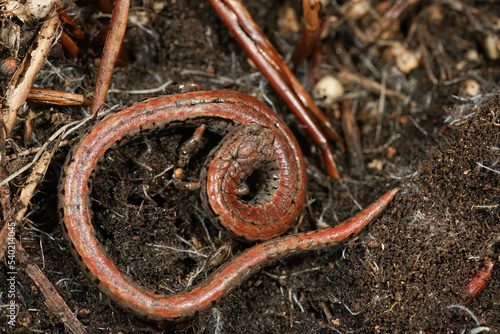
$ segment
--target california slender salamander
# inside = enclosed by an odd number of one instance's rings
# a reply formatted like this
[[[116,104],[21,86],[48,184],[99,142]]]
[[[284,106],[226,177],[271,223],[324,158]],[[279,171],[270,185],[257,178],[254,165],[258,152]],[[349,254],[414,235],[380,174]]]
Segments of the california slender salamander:
[[[219,91],[215,92],[193,92],[180,95],[159,97],[142,102],[107,117],[94,126],[79,142],[68,157],[60,183],[60,202],[64,232],[71,245],[72,251],[86,273],[103,292],[124,308],[136,314],[152,320],[177,320],[189,318],[210,308],[218,299],[227,294],[262,267],[272,262],[299,252],[331,246],[360,230],[382,210],[398,191],[393,189],[355,217],[335,227],[323,230],[277,238],[259,244],[247,250],[224,265],[215,272],[202,284],[184,293],[165,296],[152,293],[118,270],[97,240],[91,220],[90,191],[91,175],[99,160],[107,150],[117,145],[119,140],[172,126],[192,126],[206,124],[208,129],[226,134],[225,138],[210,154],[211,161],[207,162],[201,174],[209,180],[202,187],[202,202],[209,215],[217,225],[226,225],[231,219],[236,226],[225,227],[233,234],[251,240],[265,240],[281,234],[299,217],[306,195],[306,178],[305,167],[299,146],[288,128],[269,108],[256,99],[237,92]],[[240,200],[235,194],[239,182],[256,168],[267,169],[264,173],[270,183],[256,193],[255,197],[248,202]],[[244,221],[249,221],[250,228],[244,225]],[[276,225],[269,226],[269,221]]]

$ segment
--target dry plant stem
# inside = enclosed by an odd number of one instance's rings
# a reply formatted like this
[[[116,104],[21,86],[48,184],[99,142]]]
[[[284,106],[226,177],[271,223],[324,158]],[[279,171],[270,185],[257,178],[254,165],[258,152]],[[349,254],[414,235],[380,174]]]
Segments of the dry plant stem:
[[[276,51],[239,1],[229,0],[209,0],[212,6],[237,41],[268,80],[273,89],[279,94],[289,108],[306,128],[309,134],[317,145],[321,148],[327,171],[330,176],[335,179],[340,179],[327,138],[310,113],[312,111],[326,130],[329,137],[337,141],[343,149],[341,138],[318,108]]]
[[[48,19],[42,26],[36,41],[35,41],[11,79],[5,97],[5,103],[2,109],[2,126],[0,130],[2,138],[2,159],[1,163],[2,167],[2,180],[6,174],[5,165],[5,139],[9,137],[12,129],[17,119],[17,110],[25,101],[34,80],[46,57],[60,24],[54,8],[50,14]],[[0,187],[2,208],[5,222],[0,232],[0,259],[2,259],[7,248],[8,223],[11,219],[12,210],[10,207],[9,188],[7,183]]]
[[[6,161],[10,161],[16,159],[20,157],[27,156],[34,154],[46,148],[42,146],[38,146],[40,147],[33,147],[21,152],[12,154],[6,157]],[[64,147],[69,145],[70,141],[66,140],[63,140],[59,142],[58,148]]]
[[[425,25],[419,25],[417,31],[417,35],[422,44],[426,45],[425,46],[426,56],[429,54],[426,49],[428,48],[430,53],[435,60],[439,68],[440,73],[439,78],[440,81],[444,81],[449,80],[453,78],[453,71],[450,66],[447,60],[448,56],[444,52],[442,45],[437,44],[436,40],[428,29]]]
[[[82,105],[88,105],[92,102],[83,95],[65,92],[47,89],[37,88],[31,88],[27,97],[27,99],[39,103],[55,105],[73,106]]]
[[[58,293],[52,284],[37,265],[33,263],[19,241],[16,241],[15,245],[16,249],[16,255],[18,260],[24,267],[25,272],[34,282],[45,297],[46,304],[53,314],[57,316],[64,323],[68,330],[75,334],[86,334],[87,332],[84,327],[79,321],[67,305],[62,297]]]
[[[4,131],[0,131],[0,179],[4,180],[7,176],[7,163],[9,160],[6,151],[6,135]],[[2,206],[3,213],[3,217],[7,217],[7,213],[10,208],[10,190],[7,184],[0,187],[0,203]],[[4,127],[0,119],[0,121],[0,128]]]
[[[34,193],[36,187],[43,179],[52,157],[58,146],[58,141],[51,143],[48,151],[43,152],[39,160],[33,169],[30,175],[24,184],[18,201],[15,206],[11,211],[11,213],[6,220],[8,222],[14,222],[15,230],[19,228],[21,222],[27,210],[29,202]],[[4,257],[7,246],[7,229],[5,229],[5,233],[0,235],[0,261]]]
[[[303,0],[303,12],[305,21],[304,23],[304,27],[299,38],[296,43],[292,55],[291,60],[294,66],[298,66],[302,61],[310,56],[318,43],[320,34],[320,27],[319,12],[322,6],[321,1],[317,0]]]
[[[31,139],[33,132],[33,127],[31,122],[31,118],[29,116],[25,118],[24,124],[23,135],[23,139],[26,146],[27,145]]]
[[[419,49],[423,57],[422,56],[424,67],[425,67],[428,79],[435,85],[437,85],[439,81],[433,72],[431,63],[429,53],[422,40],[420,43]]]
[[[60,41],[64,48],[74,57],[75,57],[79,54],[80,50],[76,44],[70,36],[64,32],[63,31],[60,37]]]
[[[363,153],[361,139],[361,133],[352,110],[351,102],[347,99],[343,99],[341,102],[342,125],[346,142],[347,151],[348,151],[351,162],[351,169],[354,169],[355,174],[359,175],[363,172],[365,167],[364,164]]]
[[[377,22],[373,23],[367,30],[366,36],[369,40],[373,42],[387,29],[394,23],[392,22],[398,21],[402,15],[409,11],[412,7],[419,3],[422,0],[406,0],[397,2],[390,8],[385,13],[381,19]]]
[[[318,44],[313,51],[313,52],[310,58],[309,69],[308,77],[309,83],[315,83],[319,80],[320,76],[321,68],[321,64],[323,61],[325,53],[323,46],[320,44]]]
[[[3,259],[3,255],[5,254],[8,244],[7,238],[8,236],[8,223],[6,219],[1,230],[0,231],[0,249],[1,255],[0,259]],[[6,186],[5,185],[1,187],[2,191]],[[5,217],[5,212],[4,215]]]
[[[341,43],[334,43],[333,48],[334,54],[331,60],[329,58],[329,61],[334,68],[341,69],[348,72],[353,73],[358,72],[358,67],[354,63],[352,58],[352,54],[346,50],[345,46]]]
[[[417,15],[413,12],[411,13],[410,14],[409,23],[409,27],[408,27],[406,36],[404,44],[408,45],[413,41],[415,37],[419,27],[419,23]]]
[[[0,247],[6,249],[7,244],[8,226],[7,220],[5,218],[9,216],[11,207],[10,194],[10,189],[8,184],[3,184],[5,185],[0,186],[0,202],[2,207],[3,225],[0,231]],[[1,135],[0,144],[0,179],[5,179],[7,176],[7,172],[6,168],[7,160],[5,142],[5,132],[0,130],[0,137]]]
[[[130,0],[117,0],[113,12],[100,64],[96,81],[96,85],[93,96],[92,102],[89,113],[94,114],[101,108],[104,103],[114,67],[120,48],[126,28],[130,3]]]
[[[83,40],[85,37],[85,32],[79,28],[79,27],[76,23],[67,13],[63,8],[57,5],[56,5],[60,20],[68,26],[64,27],[70,26],[71,27],[70,31],[70,35],[79,40]]]
[[[49,15],[49,17],[40,29],[39,35],[33,44],[20,65],[17,69],[9,83],[5,97],[5,103],[2,111],[3,129],[7,134],[8,138],[17,118],[17,112],[19,108],[25,101],[28,95],[33,82],[43,63],[58,29],[60,25],[60,21],[54,8]]]
[[[381,84],[372,80],[365,78],[353,73],[346,71],[341,71],[338,75],[338,79],[344,84],[358,84],[367,90],[376,94],[380,94],[384,88]],[[385,89],[385,95],[398,98],[403,101],[407,99],[406,95],[400,92],[393,90],[389,89]]]

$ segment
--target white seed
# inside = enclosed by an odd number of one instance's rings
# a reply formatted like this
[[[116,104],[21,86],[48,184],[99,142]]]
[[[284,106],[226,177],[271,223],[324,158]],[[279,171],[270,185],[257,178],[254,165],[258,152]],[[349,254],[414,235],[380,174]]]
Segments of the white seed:
[[[367,167],[371,169],[382,170],[383,166],[383,164],[382,160],[378,159],[375,159],[373,160],[367,164]]]
[[[402,72],[407,74],[417,67],[419,66],[420,60],[420,53],[418,52],[411,51],[405,48],[404,48],[403,52],[396,57],[396,64],[399,70],[403,71]]]
[[[370,4],[365,0],[352,0],[343,4],[341,8],[340,9],[340,13],[345,17],[349,19],[353,19],[356,20],[368,14],[370,8]]]
[[[407,74],[417,67],[419,66],[421,57],[420,52],[408,50],[405,46],[400,43],[396,42],[393,43],[384,50],[383,57],[386,61],[395,61],[398,68],[402,72]]]
[[[471,49],[466,52],[465,57],[468,60],[474,62],[479,60],[479,55],[476,49]]]
[[[500,55],[499,54],[500,42],[497,36],[492,34],[486,36],[483,42],[486,54],[488,58],[492,60],[496,60],[498,59]]]
[[[336,78],[332,76],[328,75],[320,79],[316,84],[313,90],[313,94],[315,98],[321,99],[324,106],[330,106],[344,94],[344,89],[342,83]]]
[[[467,80],[463,82],[460,88],[460,91],[472,97],[477,96],[480,92],[481,87],[477,81],[473,79],[467,79]]]

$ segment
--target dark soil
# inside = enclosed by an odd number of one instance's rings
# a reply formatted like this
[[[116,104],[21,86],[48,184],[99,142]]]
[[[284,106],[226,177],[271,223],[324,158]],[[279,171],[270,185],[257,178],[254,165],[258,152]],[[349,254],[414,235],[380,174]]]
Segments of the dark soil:
[[[171,79],[174,84],[194,80],[207,90],[228,89],[270,98],[301,144],[308,166],[308,199],[301,224],[290,232],[300,232],[337,224],[358,212],[392,187],[401,187],[400,193],[380,217],[356,237],[331,250],[304,254],[263,269],[206,313],[184,323],[150,323],[126,313],[90,283],[71,256],[62,234],[57,213],[57,184],[64,161],[77,136],[58,151],[24,221],[18,237],[34,263],[38,265],[90,333],[310,333],[462,333],[481,326],[489,328],[491,334],[500,332],[500,104],[497,82],[500,78],[499,62],[488,55],[484,40],[490,34],[499,38],[497,22],[500,6],[493,1],[461,2],[424,1],[400,19],[400,24],[389,40],[407,44],[408,49],[422,52],[419,66],[406,75],[384,56],[387,41],[362,50],[352,27],[366,29],[370,21],[348,20],[322,40],[324,52],[320,75],[335,75],[344,68],[408,95],[406,102],[387,95],[382,115],[367,112],[371,103],[378,107],[380,96],[352,83],[345,85],[362,129],[365,169],[350,165],[350,156],[334,146],[343,184],[330,179],[326,174],[317,148],[242,51],[206,1],[133,1],[125,42],[127,56],[122,67],[116,68],[111,89],[134,90],[156,87]],[[165,294],[182,291],[207,259],[192,254],[154,247],[159,244],[189,251],[185,239],[210,258],[219,247],[231,245],[234,255],[249,246],[231,241],[205,219],[197,192],[179,192],[172,186],[172,171],[162,173],[176,161],[179,146],[193,131],[187,130],[166,131],[162,136],[142,137],[108,153],[94,179],[92,198],[95,226],[107,251],[121,269],[152,291]],[[70,13],[88,34],[80,55],[74,59],[56,44],[36,82],[39,87],[82,93],[92,91],[102,46],[95,38],[110,19],[93,16],[95,8],[83,1],[69,6]],[[17,274],[19,313],[16,327],[6,326],[4,308],[0,308],[0,333],[63,333],[66,326],[46,307],[42,293],[21,269]],[[40,146],[61,124],[84,117],[87,107],[65,107],[30,104],[34,135],[25,146],[21,120],[13,138],[23,149]],[[290,55],[297,33],[285,38],[278,34],[277,19],[280,5],[266,0],[245,3],[252,16],[283,55]],[[467,305],[463,298],[466,285],[487,260],[495,266],[484,290]],[[108,106],[130,104],[162,93],[138,94],[109,93]],[[196,179],[207,151],[219,138],[211,134],[204,149],[191,160],[187,173]],[[473,79],[481,85],[479,95],[467,96],[461,88],[467,79]],[[342,129],[337,105],[322,108],[336,127]],[[9,161],[8,174],[30,161],[30,156]],[[307,66],[300,66],[295,72],[310,92]],[[340,15],[337,5],[328,4],[323,15]],[[7,266],[0,263],[0,288],[6,280]],[[10,184],[13,195],[25,179],[26,174]],[[199,284],[214,268],[204,269],[193,281]],[[6,47],[0,47],[2,60],[13,52]],[[38,25],[23,25],[27,35]],[[0,291],[0,304],[6,304],[5,291]],[[19,50],[21,60],[30,41]],[[299,1],[293,5],[300,16]],[[2,77],[2,90],[9,81]],[[411,29],[418,22],[417,32]]]

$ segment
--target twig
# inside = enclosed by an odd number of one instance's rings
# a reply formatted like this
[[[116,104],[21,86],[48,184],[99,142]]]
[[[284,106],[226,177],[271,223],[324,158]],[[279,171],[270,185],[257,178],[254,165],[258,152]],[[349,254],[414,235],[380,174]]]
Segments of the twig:
[[[359,84],[365,89],[376,94],[380,94],[384,87],[379,83],[369,79],[365,78],[353,73],[345,71],[341,71],[338,75],[338,79],[344,84]],[[393,90],[389,89],[385,89],[385,94],[388,96],[395,97],[403,101],[407,99],[406,95],[400,92]]]
[[[424,42],[423,43],[423,38],[420,38],[420,44],[419,48],[420,52],[422,55],[423,62],[429,81],[431,81],[434,85],[438,85],[439,81],[433,72],[429,54]],[[417,34],[418,37],[421,34]]]
[[[95,114],[103,105],[106,97],[108,88],[110,83],[115,62],[117,58],[126,28],[130,3],[130,0],[117,0],[115,6],[109,28],[96,80],[96,84],[90,109],[90,114]]]
[[[7,246],[8,225],[14,225],[14,230],[16,230],[27,209],[27,206],[32,196],[37,183],[42,180],[53,154],[58,147],[60,143],[66,136],[85,124],[90,119],[94,116],[88,116],[82,120],[73,122],[66,125],[57,130],[39,150],[31,162],[4,179],[0,183],[0,189],[4,191],[8,189],[8,182],[30,168],[37,163],[27,180],[23,189],[16,207],[20,211],[16,212],[9,206],[5,206],[4,201],[11,201],[7,198],[2,197],[2,202],[5,220],[5,224],[0,232],[0,261],[5,253]],[[50,146],[50,151],[46,153],[45,149]],[[59,135],[62,137],[58,139]]]
[[[19,169],[15,172],[2,180],[0,183],[0,187],[6,184],[17,176],[21,174],[32,166],[40,157],[42,153],[49,145],[53,143],[53,142],[61,133],[65,132],[62,138],[63,139],[69,134],[85,124],[88,120],[92,118],[92,116],[88,116],[82,120],[73,122],[66,125],[57,130],[48,140],[48,141],[43,144],[42,147],[38,148],[37,153],[31,162]],[[76,125],[67,131],[65,130],[74,125]]]
[[[65,9],[61,7],[56,4],[60,20],[66,24],[65,29],[69,30],[71,35],[75,37],[76,39],[81,40],[85,39],[85,33],[78,25],[68,14],[65,10]]]
[[[50,13],[48,18],[42,26],[36,41],[32,45],[21,64],[17,69],[10,81],[8,87],[5,97],[5,103],[2,112],[3,124],[6,137],[9,137],[12,129],[17,119],[17,112],[19,108],[25,101],[35,78],[41,67],[49,50],[60,24],[55,8],[53,8]]]
[[[333,317],[327,305],[324,301],[320,301],[318,304],[319,306],[323,311],[328,322],[330,322],[332,321]]]
[[[47,89],[38,88],[32,87],[29,92],[27,99],[39,103],[68,106],[86,105],[91,104],[91,101],[81,94],[77,94],[66,92]]]
[[[0,201],[2,208],[2,216],[5,218],[9,216],[11,208],[10,189],[8,184],[3,184],[5,185],[0,185]],[[5,131],[0,130],[0,178],[4,180],[7,175],[6,167],[7,163],[6,155],[5,139]],[[9,225],[7,220],[4,218],[4,224],[0,231],[0,249],[3,242],[6,245],[2,247],[6,248],[7,243],[7,238]],[[3,127],[3,124],[0,120],[0,127]]]
[[[387,10],[381,19],[371,25],[367,30],[366,37],[373,42],[386,30],[395,22],[399,20],[401,16],[410,10],[414,6],[422,0],[406,0],[404,1],[398,1]]]
[[[61,319],[61,320],[70,331],[75,334],[86,334],[87,332],[83,326],[70,309],[49,280],[47,278],[36,264],[33,264],[20,242],[16,241],[15,245],[17,258],[20,263],[24,265],[24,270],[30,277],[41,291],[46,300],[46,304],[53,314]]]
[[[418,122],[411,116],[408,116],[408,118],[412,123],[424,136],[428,136],[428,134],[426,130],[422,128]]]
[[[375,140],[379,142],[382,131],[382,125],[384,117],[384,112],[386,100],[387,89],[386,84],[387,86],[387,76],[385,72],[382,76],[381,81],[382,81],[378,104],[378,111],[377,124],[375,134]]]
[[[8,225],[13,226],[14,231],[18,230],[21,222],[28,208],[28,205],[38,183],[42,181],[53,155],[57,148],[57,143],[52,143],[50,150],[42,152],[40,159],[32,171],[30,175],[24,184],[18,201],[12,211],[12,215],[9,215],[7,219]],[[7,233],[4,234],[0,234],[0,260],[3,259],[8,244],[7,241]]]
[[[399,133],[395,133],[397,134],[393,134],[383,145],[372,148],[362,150],[364,154],[370,154],[379,153],[387,149],[392,143],[402,137],[401,136]]]
[[[319,12],[322,6],[322,2],[317,0],[302,0],[303,6],[304,26],[301,34],[295,45],[291,60],[294,66],[296,66],[311,55],[319,40],[320,34],[320,27]]]
[[[423,25],[419,25],[419,27],[417,30],[417,35],[420,41],[426,46],[421,49],[426,52],[427,46],[430,50],[430,55],[432,55],[436,62],[439,68],[440,74],[438,80],[443,81],[449,80],[453,79],[453,71],[450,65],[449,58],[444,51],[444,47],[436,41],[436,40],[432,35],[427,26]],[[424,58],[424,66],[426,62],[430,62],[430,60]],[[426,54],[425,57],[429,58]]]
[[[59,40],[63,46],[68,52],[70,54],[74,57],[77,57],[80,52],[80,50],[76,44],[70,36],[63,31],[60,36]]]
[[[108,90],[108,93],[112,93],[131,94],[150,94],[155,93],[162,92],[169,86],[174,82],[172,80],[168,80],[159,86],[154,88],[138,90],[130,90],[112,89]]]
[[[20,157],[27,156],[34,154],[46,148],[45,146],[41,146],[39,147],[33,147],[26,150],[18,153],[14,153],[8,156],[7,157],[7,161],[10,161],[16,159]],[[64,140],[59,143],[58,148],[60,148],[68,145],[70,141],[66,140]],[[4,180],[4,178],[1,179]]]
[[[341,110],[342,126],[344,131],[347,150],[349,154],[350,160],[351,169],[353,169],[357,175],[361,175],[365,167],[364,164],[363,153],[361,141],[361,133],[354,115],[352,109],[351,102],[347,99],[343,99],[341,102]]]

